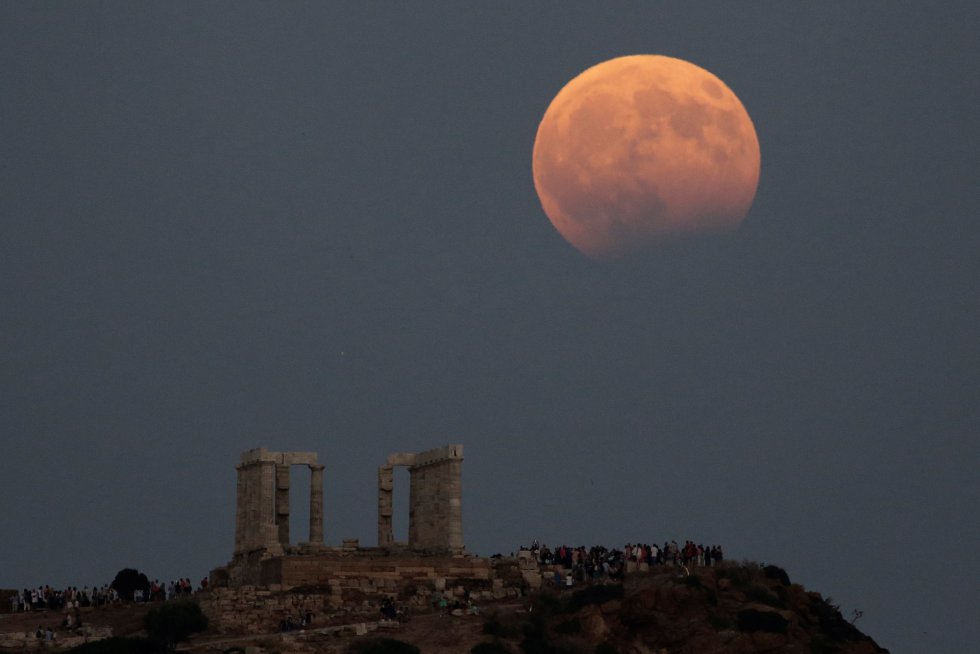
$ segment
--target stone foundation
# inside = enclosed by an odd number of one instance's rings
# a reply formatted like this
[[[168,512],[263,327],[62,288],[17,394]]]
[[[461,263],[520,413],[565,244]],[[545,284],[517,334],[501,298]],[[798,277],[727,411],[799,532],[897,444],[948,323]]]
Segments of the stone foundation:
[[[501,560],[456,556],[420,556],[411,552],[394,554],[386,550],[362,550],[352,552],[336,549],[325,552],[296,554],[270,558],[261,563],[261,583],[221,588],[221,569],[212,573],[212,590],[199,595],[199,600],[213,627],[223,633],[271,633],[288,617],[297,619],[309,611],[315,615],[314,627],[361,619],[377,619],[380,602],[388,597],[411,610],[428,610],[441,595],[451,602],[468,596],[476,602],[520,597],[529,589],[540,586],[541,574],[533,561]]]

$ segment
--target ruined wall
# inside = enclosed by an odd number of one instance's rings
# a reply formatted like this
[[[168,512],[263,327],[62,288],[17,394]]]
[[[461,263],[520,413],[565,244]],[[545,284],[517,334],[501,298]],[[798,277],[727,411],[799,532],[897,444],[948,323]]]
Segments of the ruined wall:
[[[437,578],[476,579],[486,580],[490,578],[490,566],[487,559],[442,557],[417,557],[408,555],[402,556],[380,557],[361,556],[353,557],[322,556],[284,557],[270,560],[264,570],[269,581],[277,580],[284,587],[330,584],[343,586],[350,580],[358,580],[357,587],[374,592],[392,592],[401,583],[432,580]]]
[[[469,557],[421,557],[407,553],[397,556],[361,551],[354,555],[332,554],[279,557],[263,562],[263,574],[281,583],[213,589],[198,596],[202,607],[214,627],[222,633],[263,633],[274,631],[279,622],[288,616],[295,618],[306,611],[312,611],[321,623],[337,618],[355,619],[359,616],[376,619],[381,599],[389,597],[414,610],[428,609],[434,592],[461,599],[468,592],[475,601],[518,597],[529,587],[516,563]]]

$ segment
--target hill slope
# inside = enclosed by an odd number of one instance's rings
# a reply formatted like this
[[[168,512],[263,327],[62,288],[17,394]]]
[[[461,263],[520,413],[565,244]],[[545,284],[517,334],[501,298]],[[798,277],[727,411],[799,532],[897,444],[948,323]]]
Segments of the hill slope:
[[[541,595],[526,617],[495,615],[486,628],[496,639],[497,644],[513,652],[554,653],[708,654],[713,653],[797,652],[836,654],[869,654],[887,652],[842,617],[838,609],[820,595],[790,582],[786,573],[778,567],[728,564],[719,568],[700,568],[688,576],[681,568],[656,568],[650,572],[629,574],[622,585],[591,586],[570,595]]]

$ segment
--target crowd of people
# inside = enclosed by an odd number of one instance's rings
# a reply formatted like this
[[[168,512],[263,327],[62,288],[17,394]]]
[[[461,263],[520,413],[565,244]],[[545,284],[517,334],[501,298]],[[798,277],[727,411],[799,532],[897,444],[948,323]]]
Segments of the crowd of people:
[[[314,614],[310,611],[306,611],[305,613],[302,613],[298,619],[294,619],[292,616],[288,616],[279,622],[279,632],[288,632],[296,630],[303,630],[313,625]]]
[[[189,597],[193,592],[193,585],[190,578],[179,578],[181,579],[169,581],[168,585],[155,580],[151,583],[148,591],[144,591],[137,589],[134,594],[134,601],[138,602],[149,601],[162,601],[184,597]],[[206,590],[208,581],[205,577],[200,583],[199,590]]]
[[[81,589],[70,587],[62,590],[46,585],[31,589],[26,588],[11,597],[12,612],[25,611],[50,610],[55,611],[64,609],[69,610],[81,607],[102,606],[119,602],[120,598],[116,590],[107,584],[100,587],[94,587],[90,589],[86,586]]]
[[[10,599],[12,612],[21,612],[45,610],[71,612],[75,609],[93,607],[101,607],[126,601],[142,602],[153,601],[161,601],[192,595],[193,585],[189,578],[182,578],[165,584],[155,579],[146,590],[134,589],[132,597],[122,597],[115,587],[108,584],[90,587],[85,586],[80,589],[74,586],[58,589],[45,585],[30,589],[26,588],[13,594]],[[207,589],[207,578],[200,581],[199,590]]]
[[[81,609],[103,607],[124,602],[154,602],[183,597],[191,595],[194,590],[190,578],[182,578],[165,584],[156,579],[145,589],[134,589],[130,596],[125,597],[111,584],[79,588],[74,586],[58,589],[48,585],[43,585],[36,588],[26,588],[11,595],[10,599],[12,612],[59,612],[64,613],[59,627],[69,633],[84,633]],[[35,633],[37,639],[48,642],[57,641],[56,627],[39,625]],[[208,582],[206,578],[200,582],[198,590],[206,590]]]
[[[717,544],[709,547],[687,540],[682,548],[676,541],[666,541],[663,545],[638,543],[627,543],[622,549],[608,548],[603,546],[583,547],[571,547],[564,545],[552,549],[536,540],[529,546],[521,546],[519,550],[528,552],[540,565],[558,565],[570,570],[562,582],[569,586],[574,581],[592,581],[604,578],[615,579],[622,578],[628,563],[665,566],[710,567],[721,563],[724,559],[723,548]]]

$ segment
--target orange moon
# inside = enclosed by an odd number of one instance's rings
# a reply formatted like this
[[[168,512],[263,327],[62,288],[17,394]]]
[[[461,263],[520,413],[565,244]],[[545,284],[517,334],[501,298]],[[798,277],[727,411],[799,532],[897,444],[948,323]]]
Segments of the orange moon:
[[[551,102],[538,128],[533,151],[533,180],[544,211],[557,230],[578,250],[597,261],[614,260],[680,238],[731,231],[741,223],[754,200],[760,173],[760,148],[752,120],[735,94],[714,74],[685,61],[656,54],[620,57],[593,66],[569,82]]]

